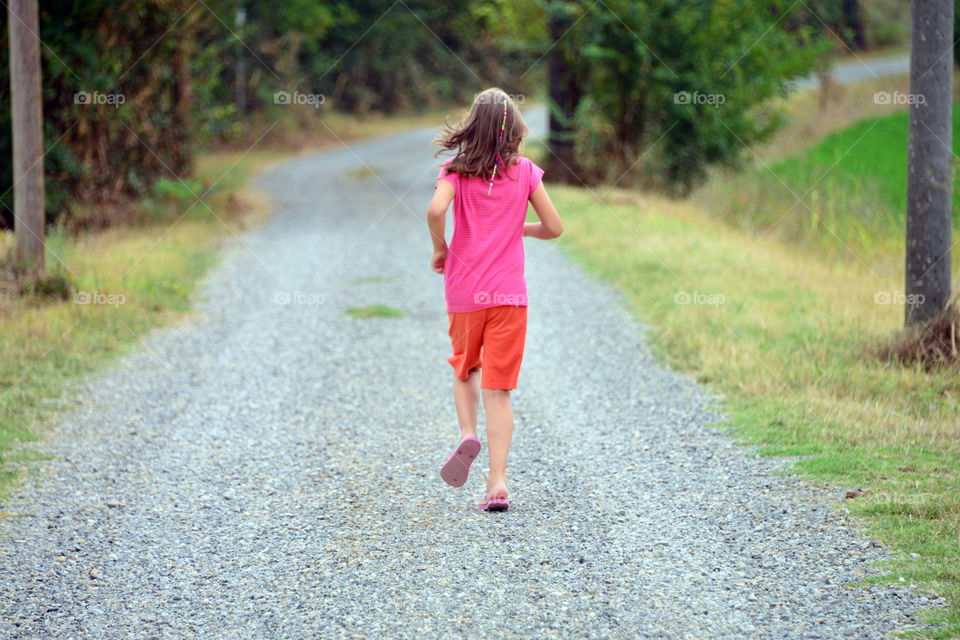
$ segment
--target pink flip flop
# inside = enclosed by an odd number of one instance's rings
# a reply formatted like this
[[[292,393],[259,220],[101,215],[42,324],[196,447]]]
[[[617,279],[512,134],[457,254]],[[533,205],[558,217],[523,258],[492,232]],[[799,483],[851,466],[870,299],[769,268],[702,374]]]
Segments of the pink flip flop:
[[[466,483],[471,463],[481,451],[481,443],[477,438],[469,437],[463,439],[441,468],[440,473],[441,478],[448,484],[455,487],[459,487]]]
[[[509,500],[507,494],[504,492],[498,492],[498,495],[494,496],[489,496],[485,492],[478,507],[481,511],[507,511],[509,508]]]

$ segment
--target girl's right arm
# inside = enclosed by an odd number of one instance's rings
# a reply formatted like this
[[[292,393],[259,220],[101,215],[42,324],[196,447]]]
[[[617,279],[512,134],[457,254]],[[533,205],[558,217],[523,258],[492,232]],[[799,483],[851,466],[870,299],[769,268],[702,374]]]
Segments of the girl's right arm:
[[[542,182],[530,196],[530,201],[540,221],[536,223],[525,223],[523,236],[532,237],[542,239],[552,239],[560,236],[563,231],[562,221]]]

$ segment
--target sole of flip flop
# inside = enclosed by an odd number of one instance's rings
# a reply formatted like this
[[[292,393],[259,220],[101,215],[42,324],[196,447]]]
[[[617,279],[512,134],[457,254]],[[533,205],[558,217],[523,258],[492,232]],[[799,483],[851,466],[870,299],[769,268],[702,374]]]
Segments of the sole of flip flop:
[[[482,511],[507,511],[509,508],[509,500],[494,500],[489,502],[484,505],[478,505],[478,508]]]
[[[471,464],[481,450],[481,444],[479,440],[474,438],[466,438],[460,442],[455,450],[441,468],[440,473],[441,478],[448,484],[455,487],[460,487],[466,482]]]

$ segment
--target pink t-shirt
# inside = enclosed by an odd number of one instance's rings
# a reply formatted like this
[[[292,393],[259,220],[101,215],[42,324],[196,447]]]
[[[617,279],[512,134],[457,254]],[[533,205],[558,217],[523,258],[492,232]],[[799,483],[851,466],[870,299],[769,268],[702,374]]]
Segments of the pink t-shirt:
[[[441,179],[449,181],[456,189],[453,205],[454,230],[444,268],[445,295],[448,312],[464,312],[504,305],[527,306],[527,293],[524,272],[523,232],[530,196],[541,182],[543,170],[526,157],[520,156],[515,164],[505,170],[498,170],[490,196],[488,192],[489,180],[481,177],[462,177],[457,172],[446,172],[447,160],[441,168],[435,187]]]

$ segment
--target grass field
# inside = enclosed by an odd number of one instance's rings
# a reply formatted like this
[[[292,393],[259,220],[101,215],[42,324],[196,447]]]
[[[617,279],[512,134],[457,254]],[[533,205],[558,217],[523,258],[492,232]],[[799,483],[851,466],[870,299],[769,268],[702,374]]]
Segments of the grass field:
[[[792,126],[761,155],[761,161],[744,173],[717,173],[709,184],[693,197],[695,202],[738,229],[760,231],[824,255],[855,260],[880,273],[901,269],[902,262],[890,262],[890,256],[900,249],[905,222],[908,124],[907,113],[902,110],[889,113],[891,106],[874,104],[874,95],[882,86],[875,83],[859,87],[842,87],[846,93],[828,114],[823,115],[824,121],[842,122],[843,113],[860,112],[863,105],[870,104],[869,113],[879,113],[839,128],[814,129],[807,124],[819,119],[808,96],[795,99],[807,113],[799,117],[807,121]],[[960,142],[960,108],[954,108],[954,147]],[[954,212],[960,210],[960,185],[954,184]],[[884,89],[887,94],[906,91],[905,86],[895,84]]]
[[[847,242],[868,249],[903,229],[907,202],[908,117],[906,112],[898,112],[883,117],[866,119],[828,136],[806,152],[775,162],[762,178],[769,183],[782,181],[789,190],[789,196],[806,194],[807,207],[798,207],[795,211],[812,217],[816,215]],[[960,140],[960,108],[954,108],[954,148]],[[960,188],[954,183],[954,212],[960,210]],[[759,226],[767,221],[757,220]]]

